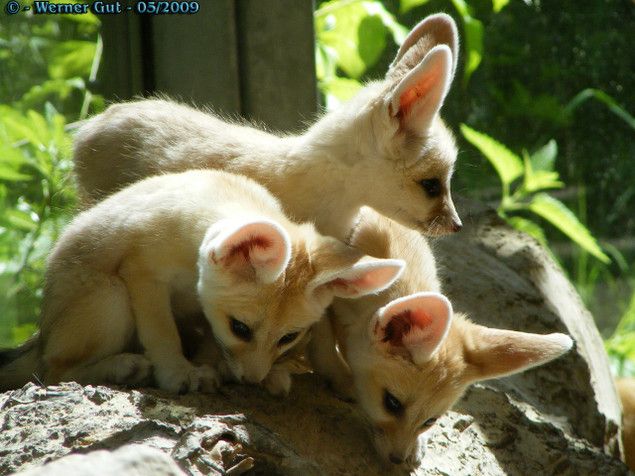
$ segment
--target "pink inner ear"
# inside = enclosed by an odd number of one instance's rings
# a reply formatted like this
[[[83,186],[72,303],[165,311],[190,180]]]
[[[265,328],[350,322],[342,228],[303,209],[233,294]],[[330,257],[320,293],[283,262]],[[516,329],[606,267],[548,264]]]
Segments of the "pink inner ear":
[[[357,289],[363,288],[367,288],[371,283],[371,277],[368,275],[363,275],[358,278],[352,279],[336,278],[329,283],[334,287],[350,292],[356,292]]]
[[[388,343],[393,346],[404,346],[403,338],[409,334],[416,329],[425,329],[431,326],[433,319],[429,314],[422,310],[418,309],[412,310],[408,309],[391,317],[384,329],[384,336],[381,342]]]
[[[226,259],[230,261],[237,256],[241,254],[245,261],[248,261],[250,256],[258,249],[266,250],[272,246],[271,240],[261,236],[257,236],[255,237],[251,237],[237,245],[233,246],[226,255]]]
[[[419,80],[418,80],[416,84],[406,90],[400,97],[400,103],[398,116],[403,117],[408,115],[413,107],[420,99],[428,94],[436,83],[439,82],[440,68],[437,68]]]
[[[249,261],[250,255],[253,256],[255,249],[265,250],[272,246],[272,241],[262,236],[253,236],[242,242],[237,245],[232,246],[227,253],[223,254],[221,258],[218,257],[214,249],[210,255],[211,261],[215,264],[222,262],[227,265],[234,261],[237,256],[242,255],[242,259],[246,262]]]

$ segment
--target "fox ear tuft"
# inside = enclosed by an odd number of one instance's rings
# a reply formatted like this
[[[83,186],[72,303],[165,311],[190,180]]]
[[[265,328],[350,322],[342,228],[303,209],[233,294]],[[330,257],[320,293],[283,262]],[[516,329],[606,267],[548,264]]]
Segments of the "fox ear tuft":
[[[329,300],[334,297],[349,298],[357,298],[370,294],[378,293],[384,290],[394,283],[400,276],[405,265],[404,261],[397,259],[381,259],[366,257],[353,265],[325,271],[318,274],[308,286],[307,291],[322,299]]]
[[[291,243],[287,232],[277,223],[267,219],[241,220],[225,219],[213,225],[207,233],[205,251],[209,264],[238,275],[242,277],[255,279],[265,283],[271,283],[277,280],[287,267],[291,256]]]
[[[410,71],[398,84],[389,97],[389,113],[399,121],[400,128],[407,130],[421,136],[426,135],[435,117],[440,109],[449,90],[452,77],[452,59],[450,49],[444,45],[440,45],[433,48],[419,65]]]
[[[453,18],[446,14],[442,13],[429,15],[413,28],[402,43],[395,58],[390,66],[388,75],[397,68],[400,69],[410,70],[417,64],[422,61],[431,48],[438,45],[445,45],[449,47],[452,54],[452,76],[454,76],[458,62],[459,48],[458,30]],[[408,64],[399,64],[403,61],[407,61]],[[407,52],[409,57],[404,58]]]
[[[519,373],[530,368],[544,364],[559,357],[571,349],[573,345],[573,340],[565,334],[555,333],[544,335],[490,328],[472,324],[470,344],[465,350],[465,357],[470,369],[470,380],[475,381]]]
[[[452,318],[452,306],[448,299],[441,294],[432,292],[421,292],[394,300],[378,310],[373,319],[371,332],[377,345],[391,353],[407,354],[415,364],[422,364],[431,358],[444,341],[449,331]]]

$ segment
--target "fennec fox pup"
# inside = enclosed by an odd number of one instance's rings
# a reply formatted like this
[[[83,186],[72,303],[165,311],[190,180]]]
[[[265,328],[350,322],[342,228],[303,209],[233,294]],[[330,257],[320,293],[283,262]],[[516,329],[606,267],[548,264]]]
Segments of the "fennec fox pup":
[[[616,383],[622,406],[623,412],[623,438],[625,457],[626,463],[632,471],[635,471],[635,378],[624,378],[617,379]]]
[[[276,358],[300,340],[308,328],[320,318],[334,296],[355,297],[383,290],[401,273],[403,261],[373,259],[335,239],[319,235],[311,224],[297,225],[286,218],[277,200],[262,187],[248,178],[219,171],[190,171],[178,174],[153,177],[130,186],[77,216],[62,235],[49,258],[37,346],[32,344],[16,361],[0,369],[0,388],[5,389],[23,385],[36,371],[47,384],[71,379],[83,383],[135,384],[145,379],[153,366],[154,378],[161,388],[174,392],[214,389],[217,376],[213,368],[193,365],[184,357],[172,307],[189,316],[203,311],[232,373],[239,380],[258,383],[264,379]],[[131,353],[137,337],[146,355]]]
[[[75,167],[80,194],[86,203],[93,203],[132,182],[150,175],[196,168],[220,169],[245,175],[264,185],[281,201],[287,213],[296,219],[313,221],[321,233],[343,239],[351,228],[360,207],[366,204],[407,226],[429,235],[438,235],[456,231],[462,227],[450,194],[450,183],[457,152],[453,136],[438,115],[450,87],[457,61],[458,39],[455,22],[444,13],[427,17],[406,38],[384,80],[370,83],[352,100],[338,110],[328,113],[301,135],[280,137],[248,126],[228,123],[214,116],[171,101],[153,99],[113,105],[81,127],[76,136],[74,150]]]
[[[400,279],[389,289],[379,295],[348,303],[336,299],[333,303],[330,322],[326,320],[315,326],[308,354],[315,370],[328,378],[340,393],[354,396],[371,426],[375,446],[382,459],[395,465],[416,466],[420,459],[419,435],[427,430],[456,402],[471,383],[519,372],[557,358],[572,346],[572,340],[564,334],[541,335],[489,328],[472,323],[461,314],[454,314],[450,302],[441,294],[433,256],[424,238],[419,234],[364,208],[350,242],[365,252],[371,251],[381,257],[402,256],[408,264]],[[340,347],[341,357],[335,352],[336,344]]]

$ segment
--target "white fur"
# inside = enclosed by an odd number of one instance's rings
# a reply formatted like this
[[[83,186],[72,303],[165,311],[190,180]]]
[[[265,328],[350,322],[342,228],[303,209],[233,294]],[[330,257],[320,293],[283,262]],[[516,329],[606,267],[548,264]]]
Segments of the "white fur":
[[[327,114],[299,136],[280,136],[240,124],[226,122],[213,115],[170,101],[154,99],[114,105],[82,126],[76,135],[74,154],[79,190],[85,203],[91,203],[137,179],[160,173],[177,172],[194,168],[213,168],[243,174],[265,185],[283,204],[287,213],[296,219],[313,221],[322,233],[344,240],[361,206],[368,205],[405,225],[432,236],[457,231],[461,225],[450,194],[450,183],[457,152],[452,135],[440,119],[438,113],[453,77],[457,51],[456,28],[449,17],[442,16],[413,32],[384,81],[369,83],[357,96],[337,110]],[[405,128],[395,109],[396,92],[429,71],[434,71],[434,82],[428,94],[420,99]],[[421,180],[437,178],[443,186],[440,196],[430,198],[421,185]],[[437,31],[446,32],[438,38],[443,44],[435,45]],[[424,30],[429,27],[433,29],[430,36]]]

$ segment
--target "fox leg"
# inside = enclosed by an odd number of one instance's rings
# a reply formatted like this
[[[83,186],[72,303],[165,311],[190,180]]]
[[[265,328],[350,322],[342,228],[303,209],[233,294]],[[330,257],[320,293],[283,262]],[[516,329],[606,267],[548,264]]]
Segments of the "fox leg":
[[[125,283],[117,276],[80,269],[66,274],[48,287],[43,308],[41,324],[41,365],[43,372],[43,380],[47,383],[55,383],[65,380],[76,380],[81,383],[115,383],[109,377],[115,376],[103,366],[94,367],[98,362],[123,352],[130,344],[134,331],[134,322]]]
[[[312,338],[308,345],[307,354],[314,371],[328,380],[333,389],[339,397],[345,400],[350,401],[354,400],[354,396],[352,376],[349,369],[338,352],[336,346],[336,339],[330,318],[327,316],[321,320],[312,327]]]
[[[218,385],[216,372],[209,366],[194,366],[184,357],[181,342],[175,320],[171,310],[169,288],[165,283],[149,278],[153,274],[141,266],[132,265],[127,268],[124,274],[131,302],[139,339],[145,350],[147,356],[154,368],[154,375],[159,387],[174,393],[184,393],[190,391],[213,391]]]
[[[129,353],[122,353],[110,356],[94,363],[72,367],[65,372],[59,377],[58,381],[75,381],[84,384],[95,384],[106,383],[135,386],[149,384],[152,373],[152,366],[150,361],[144,355]]]

